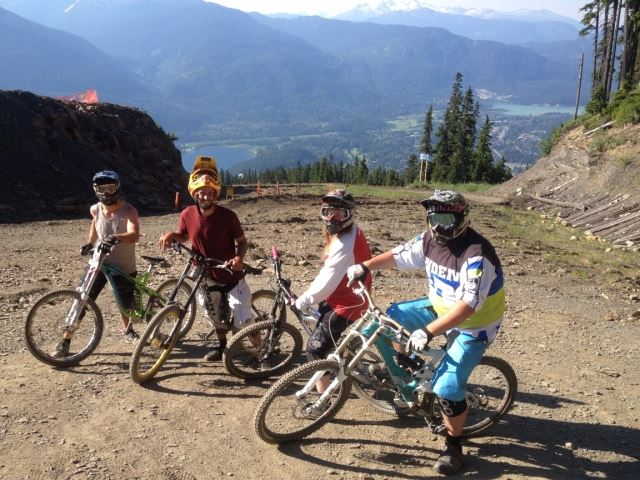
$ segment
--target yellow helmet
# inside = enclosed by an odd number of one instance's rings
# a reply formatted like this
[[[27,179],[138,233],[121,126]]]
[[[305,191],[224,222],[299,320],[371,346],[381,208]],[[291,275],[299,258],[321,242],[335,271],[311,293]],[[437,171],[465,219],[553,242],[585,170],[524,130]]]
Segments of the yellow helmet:
[[[219,195],[221,190],[221,183],[216,161],[214,157],[198,156],[195,161],[194,166],[189,178],[188,191],[194,199],[196,191],[204,187],[210,187],[214,189],[217,195]]]

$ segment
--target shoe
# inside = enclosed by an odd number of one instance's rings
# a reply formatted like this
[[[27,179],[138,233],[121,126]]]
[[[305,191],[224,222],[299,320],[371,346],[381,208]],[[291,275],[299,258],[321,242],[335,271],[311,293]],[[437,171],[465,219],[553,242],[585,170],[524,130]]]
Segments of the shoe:
[[[124,333],[124,340],[131,343],[137,342],[140,337],[139,334],[132,329],[131,329]]]
[[[463,455],[462,450],[448,445],[445,450],[441,454],[434,465],[434,470],[439,473],[448,476],[457,473],[461,468],[463,464]]]
[[[377,363],[370,364],[368,368],[369,374],[381,382],[389,378],[389,375],[385,363],[381,362]]]
[[[204,355],[203,358],[206,361],[218,361],[222,359],[224,348],[219,347],[215,347]]]
[[[259,364],[259,370],[262,371],[268,371],[272,369],[273,368],[273,364],[270,358],[264,358]]]
[[[64,358],[69,355],[70,343],[70,339],[62,339],[57,345],[51,354],[52,358],[58,359],[59,358]]]

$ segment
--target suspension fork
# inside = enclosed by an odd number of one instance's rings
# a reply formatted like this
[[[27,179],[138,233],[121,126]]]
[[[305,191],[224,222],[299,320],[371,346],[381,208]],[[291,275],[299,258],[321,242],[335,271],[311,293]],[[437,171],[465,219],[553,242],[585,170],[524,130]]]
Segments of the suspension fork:
[[[65,332],[71,335],[77,330],[83,317],[86,302],[90,298],[89,293],[99,273],[104,255],[101,251],[93,255],[88,264],[88,268],[79,286],[75,289],[79,294],[80,298],[75,299],[65,319]]]

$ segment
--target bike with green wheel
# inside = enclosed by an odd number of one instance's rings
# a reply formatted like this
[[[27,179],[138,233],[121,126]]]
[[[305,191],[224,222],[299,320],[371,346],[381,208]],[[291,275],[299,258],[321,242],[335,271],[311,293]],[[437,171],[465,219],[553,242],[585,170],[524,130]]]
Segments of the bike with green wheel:
[[[30,310],[25,321],[24,332],[27,347],[36,359],[46,364],[57,367],[67,367],[78,363],[90,355],[100,343],[104,328],[104,323],[102,313],[96,302],[89,297],[89,293],[99,273],[103,273],[111,286],[119,312],[130,318],[132,322],[148,322],[162,306],[166,305],[166,299],[177,285],[177,280],[167,280],[155,289],[149,286],[152,271],[166,260],[158,257],[141,256],[148,264],[146,270],[135,278],[119,268],[104,261],[114,244],[110,242],[100,242],[92,248],[83,249],[82,255],[92,255],[76,290],[60,290],[49,293],[38,300]],[[129,310],[124,304],[115,285],[114,278],[117,274],[133,285],[135,302],[134,307]],[[56,348],[62,339],[70,339],[69,351],[62,355]],[[190,294],[191,290],[188,284],[180,285],[178,293],[180,298]],[[195,310],[190,310],[188,316],[195,316]]]

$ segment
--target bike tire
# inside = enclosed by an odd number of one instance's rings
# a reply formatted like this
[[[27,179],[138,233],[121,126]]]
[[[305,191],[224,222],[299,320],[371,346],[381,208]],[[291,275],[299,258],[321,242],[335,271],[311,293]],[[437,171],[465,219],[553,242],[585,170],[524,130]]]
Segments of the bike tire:
[[[303,364],[289,372],[282,377],[269,388],[258,405],[254,415],[254,430],[258,437],[265,442],[272,444],[286,443],[300,439],[316,431],[332,419],[344,405],[350,394],[351,386],[351,378],[346,375],[330,399],[328,407],[315,418],[310,418],[308,409],[320,396],[315,387],[311,387],[311,391],[302,398],[298,398],[296,394],[312,377],[317,372],[324,371],[330,373],[334,379],[341,369],[340,364],[334,360],[322,359]]]
[[[59,290],[47,294],[38,300],[29,311],[24,328],[24,333],[27,347],[33,356],[40,361],[46,364],[57,367],[67,367],[78,363],[87,357],[95,350],[101,339],[103,331],[103,319],[100,309],[93,300],[89,298],[85,301],[84,312],[84,317],[73,336],[71,341],[69,354],[63,358],[54,358],[53,349],[62,339],[66,317],[74,302],[82,300],[79,292],[68,290]]]
[[[191,329],[195,320],[197,307],[197,303],[194,299],[188,306],[178,338],[181,339],[185,337]],[[183,282],[178,293],[174,301],[176,303],[184,310],[187,306],[186,302],[191,294],[192,290],[191,286],[185,282]],[[178,279],[171,279],[162,283],[156,290],[162,297],[167,298],[171,294],[178,282]]]
[[[256,317],[256,322],[269,320],[273,321],[286,322],[287,308],[284,304],[277,306],[275,316],[271,318],[271,312],[277,299],[277,292],[266,289],[262,289],[252,293],[252,309],[257,318]]]
[[[505,360],[490,356],[484,356],[472,372],[468,380],[466,398],[469,410],[466,422],[462,435],[466,437],[478,435],[499,422],[513,404],[518,386],[517,378],[513,369]],[[435,400],[431,402],[432,414],[435,418],[441,418],[442,414],[439,403]]]
[[[177,305],[171,303],[160,310],[149,323],[138,340],[130,360],[129,371],[131,379],[138,384],[143,384],[155,376],[166,360],[178,340],[178,334],[171,335],[176,322],[180,322],[182,309]]]
[[[255,380],[262,379],[277,375],[287,369],[301,354],[303,346],[303,339],[301,333],[292,325],[284,323],[276,339],[273,335],[278,323],[270,321],[264,321],[252,324],[241,329],[231,337],[224,352],[224,363],[227,370],[233,376],[247,380]]]
[[[364,400],[372,407],[376,410],[386,414],[400,417],[408,415],[412,412],[407,404],[400,400],[398,390],[390,376],[382,359],[376,352],[368,351],[362,358],[357,366],[351,374],[353,391],[359,398]],[[351,348],[347,348],[345,356],[345,364],[348,364],[350,359],[353,355]],[[371,372],[370,366],[377,364],[381,366],[377,375]],[[361,340],[357,336],[355,340]]]

